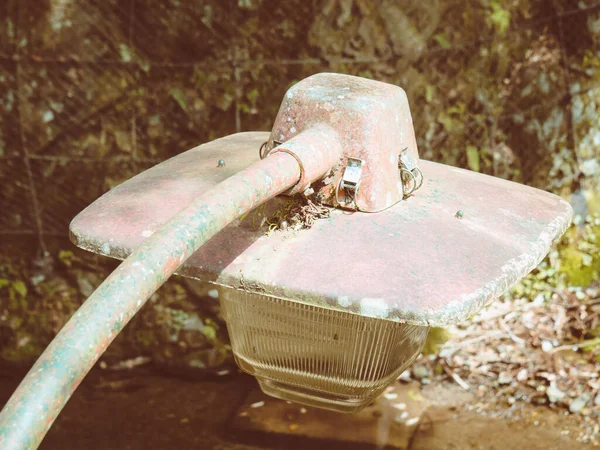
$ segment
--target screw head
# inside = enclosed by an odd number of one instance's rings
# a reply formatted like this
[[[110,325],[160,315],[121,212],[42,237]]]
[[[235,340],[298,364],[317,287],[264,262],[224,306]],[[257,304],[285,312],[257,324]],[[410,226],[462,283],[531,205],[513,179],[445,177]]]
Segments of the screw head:
[[[462,210],[458,210],[456,213],[455,217],[459,219],[462,219],[463,218],[463,214]]]
[[[226,165],[225,160],[221,159],[218,162],[217,167],[225,167]]]

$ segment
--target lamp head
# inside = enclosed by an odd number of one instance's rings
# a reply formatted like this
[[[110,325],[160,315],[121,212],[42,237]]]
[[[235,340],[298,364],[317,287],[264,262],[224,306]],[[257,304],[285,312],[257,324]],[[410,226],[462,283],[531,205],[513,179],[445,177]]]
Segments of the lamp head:
[[[239,133],[200,146],[161,163],[113,189],[80,213],[70,225],[72,242],[85,249],[123,260],[147,237],[196,198],[225,179],[255,163],[260,158],[281,150],[296,156],[306,172],[317,170],[321,157],[333,162],[313,187],[300,181],[288,194],[300,192],[329,206],[329,214],[306,230],[285,229],[269,234],[267,225],[287,210],[296,197],[279,196],[232,223],[211,239],[178,269],[178,274],[214,283],[220,287],[221,301],[238,365],[256,376],[265,392],[286,399],[345,412],[357,411],[369,403],[412,362],[420,352],[430,326],[443,326],[467,319],[535,268],[570,223],[572,211],[568,203],[553,194],[504,180],[419,159],[406,96],[400,87],[344,75],[318,74],[299,83],[287,92],[271,133]]]

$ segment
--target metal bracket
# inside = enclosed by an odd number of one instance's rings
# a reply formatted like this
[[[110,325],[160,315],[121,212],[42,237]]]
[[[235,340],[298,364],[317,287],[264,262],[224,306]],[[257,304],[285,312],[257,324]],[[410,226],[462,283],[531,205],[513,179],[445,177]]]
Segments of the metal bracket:
[[[356,158],[348,158],[348,162],[341,179],[336,190],[336,199],[340,205],[348,205],[355,202],[356,197],[360,184],[360,180],[362,173],[362,169],[364,162],[363,160]],[[343,200],[340,200],[339,191],[343,191],[344,195]]]
[[[408,152],[408,146],[401,151],[398,164],[400,176],[403,186],[403,194],[405,198],[411,195],[411,194],[422,186],[424,179],[423,174],[418,167],[417,162]]]
[[[399,159],[399,167],[409,171],[412,171],[418,167],[417,163],[415,159],[412,155],[408,153],[408,147],[405,147],[401,152]]]

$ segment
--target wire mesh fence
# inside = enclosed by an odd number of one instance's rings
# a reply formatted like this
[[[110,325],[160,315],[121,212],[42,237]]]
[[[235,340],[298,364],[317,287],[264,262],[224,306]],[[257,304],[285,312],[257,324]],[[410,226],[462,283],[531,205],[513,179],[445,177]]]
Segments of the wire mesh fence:
[[[284,92],[295,82],[316,72],[331,71],[369,77],[401,85],[409,95],[421,156],[561,192],[577,190],[583,176],[596,174],[600,128],[594,113],[600,101],[600,1],[516,0],[508,3],[489,0],[447,1],[342,0],[267,2],[262,0],[183,2],[176,0],[3,0],[0,11],[0,240],[5,242],[18,236],[34,236],[42,250],[46,236],[67,236],[69,221],[84,207],[113,186],[156,163],[206,141],[238,131],[270,129]]]

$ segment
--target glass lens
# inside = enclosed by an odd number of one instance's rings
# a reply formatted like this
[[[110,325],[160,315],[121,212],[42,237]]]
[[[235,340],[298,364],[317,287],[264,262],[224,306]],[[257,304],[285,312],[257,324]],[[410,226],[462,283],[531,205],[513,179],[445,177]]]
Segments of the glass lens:
[[[241,369],[257,377],[263,391],[267,394],[287,400],[342,412],[355,412],[367,405],[401,374],[419,354],[427,336],[428,327],[411,325],[357,315],[304,304],[288,300],[231,289],[222,289],[220,299],[237,363]]]

